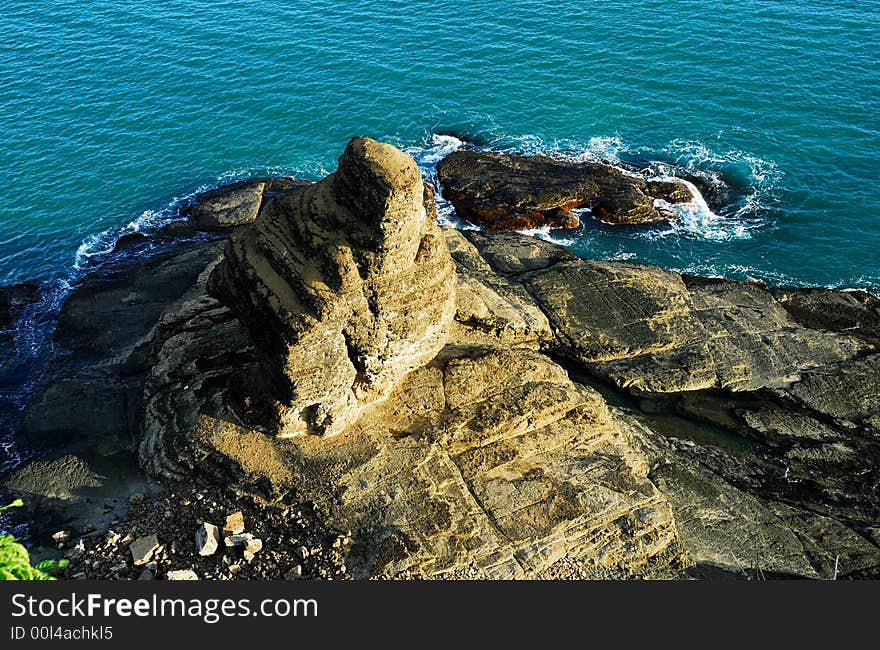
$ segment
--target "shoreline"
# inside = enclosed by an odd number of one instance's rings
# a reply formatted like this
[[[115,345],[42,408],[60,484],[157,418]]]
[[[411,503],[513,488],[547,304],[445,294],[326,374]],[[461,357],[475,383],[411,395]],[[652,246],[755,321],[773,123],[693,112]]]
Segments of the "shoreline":
[[[457,308],[456,327],[462,328],[463,341],[480,341],[480,346],[510,346],[514,349],[551,350],[578,371],[567,371],[573,385],[592,391],[600,382],[607,382],[630,400],[630,404],[610,405],[610,421],[640,440],[628,443],[655,468],[645,476],[666,498],[672,500],[672,511],[676,512],[676,498],[683,503],[694,500],[694,494],[676,496],[675,491],[698,480],[725,495],[722,501],[735,512],[737,499],[745,500],[758,511],[772,513],[774,517],[792,517],[782,513],[787,508],[798,512],[797,517],[804,518],[804,513],[818,508],[823,514],[807,523],[799,535],[815,535],[806,531],[821,524],[834,532],[841,550],[847,549],[854,559],[846,574],[858,577],[860,571],[879,571],[880,561],[869,560],[878,549],[880,533],[853,521],[871,521],[867,514],[861,515],[848,512],[854,508],[858,512],[858,504],[850,503],[843,508],[846,512],[841,516],[823,505],[823,486],[787,490],[788,472],[781,465],[794,462],[789,453],[795,450],[802,456],[797,460],[808,474],[816,471],[816,462],[827,472],[835,493],[842,488],[836,483],[842,480],[838,467],[850,452],[843,452],[837,447],[868,449],[868,460],[873,464],[876,450],[870,441],[848,438],[836,422],[837,411],[822,412],[821,417],[815,416],[804,405],[799,406],[798,417],[815,418],[809,426],[779,421],[776,391],[785,389],[772,384],[760,386],[761,371],[757,372],[757,379],[745,379],[747,390],[740,391],[735,382],[733,392],[724,386],[714,387],[706,379],[695,388],[686,381],[682,383],[683,390],[658,392],[646,377],[657,371],[642,359],[639,366],[628,368],[629,358],[624,355],[615,361],[606,351],[592,359],[575,339],[571,323],[565,320],[551,297],[559,294],[559,290],[570,291],[574,285],[552,284],[561,281],[555,274],[555,268],[572,270],[618,274],[613,282],[621,282],[620,278],[637,278],[644,274],[646,285],[620,285],[638,289],[639,300],[657,301],[651,309],[665,310],[664,301],[693,300],[721,300],[723,305],[728,305],[726,295],[733,296],[728,308],[745,299],[752,301],[762,310],[770,309],[784,328],[799,328],[796,335],[805,337],[805,348],[795,348],[813,354],[815,345],[830,346],[824,354],[832,354],[825,363],[849,363],[845,352],[839,359],[830,351],[839,337],[848,337],[855,331],[855,338],[839,344],[861,350],[852,355],[852,363],[857,363],[862,355],[869,359],[876,352],[874,337],[880,339],[872,314],[877,314],[876,298],[864,292],[845,298],[842,290],[766,288],[735,280],[716,280],[678,275],[653,266],[626,262],[597,262],[578,260],[561,248],[519,235],[493,234],[482,231],[461,234],[444,228],[444,237],[449,244],[459,277],[459,295],[464,285],[469,302]],[[65,372],[81,372],[85,367],[91,374],[97,366],[106,371],[108,380],[117,376],[121,368],[125,367],[125,377],[146,377],[153,372],[154,353],[144,347],[145,336],[168,306],[185,297],[207,261],[216,256],[224,244],[225,234],[220,234],[214,241],[202,242],[196,249],[203,252],[194,254],[187,243],[170,246],[176,251],[167,251],[158,257],[175,261],[177,270],[162,268],[160,273],[169,273],[177,279],[172,283],[177,289],[163,295],[156,296],[157,286],[167,287],[169,283],[151,275],[160,271],[164,264],[156,264],[156,258],[127,261],[122,270],[98,270],[82,279],[76,287],[62,310],[66,310],[66,321],[60,326],[62,343],[74,346],[81,358],[71,366],[69,357],[51,371],[63,377]],[[767,469],[755,485],[755,473],[761,464],[751,460],[752,455],[746,454],[742,457],[690,440],[652,431],[651,417],[668,419],[673,415],[682,419],[714,427],[745,439],[757,438],[761,444],[760,454],[775,453],[782,462]],[[708,566],[707,558],[716,557],[716,563],[734,573],[741,569],[744,574],[749,567],[755,572],[806,577],[821,577],[829,561],[830,551],[806,550],[806,546],[800,551],[807,560],[795,562],[784,558],[791,548],[763,566],[742,566],[728,558],[721,562],[711,549],[718,543],[706,530],[687,533],[692,538],[709,535],[696,544],[697,551],[688,548],[690,556],[703,554],[703,558],[696,557],[696,565]],[[100,332],[106,327],[100,323],[88,324],[85,311],[77,312],[76,295],[92,309],[103,301],[111,314],[113,300],[132,288],[132,275],[136,278],[145,301],[138,299],[134,304],[149,306],[138,322],[139,330],[123,336],[128,347],[118,345],[120,340]],[[645,334],[640,333],[626,345],[642,346],[646,350],[661,350],[670,345],[681,345],[675,329],[668,331],[671,338],[662,342],[639,339]],[[687,330],[689,321],[699,311],[689,312],[670,312],[669,317]],[[842,327],[835,319],[847,319],[849,313],[852,321],[844,322],[846,334],[812,334],[829,331],[819,326]],[[658,280],[668,284],[670,293],[666,296],[655,296],[649,283]],[[657,559],[656,564],[658,575],[677,564]],[[828,319],[823,312],[825,305],[835,305],[838,310]],[[107,353],[127,358],[111,360],[110,366],[100,356]],[[115,433],[106,431],[107,444],[120,446],[120,440],[113,441]],[[79,441],[86,448],[99,446],[93,438]],[[743,411],[756,413],[749,422],[736,413]],[[254,218],[263,210],[263,199],[252,210]],[[664,492],[659,486],[663,481],[677,486]],[[747,328],[737,332],[737,336],[752,336],[752,331]],[[855,537],[847,536],[844,530],[859,529]],[[582,568],[575,575],[591,575],[590,570]],[[483,305],[477,309],[472,301],[477,296]],[[693,540],[673,543],[694,547]],[[671,368],[682,361],[670,356]],[[124,504],[129,496],[120,494],[117,500]],[[758,330],[754,335],[757,339],[769,335]],[[787,539],[775,542],[784,546],[793,542]],[[119,347],[132,350],[124,355],[119,354]],[[576,377],[577,372],[586,372],[579,382]],[[768,425],[769,414],[778,419]],[[72,324],[81,330],[70,334]],[[97,342],[85,339],[98,334]],[[550,282],[551,277],[554,282],[543,288],[541,282]],[[758,367],[766,361],[750,361]],[[842,526],[837,516],[850,523]],[[273,486],[266,495],[272,500]],[[126,569],[124,577],[135,577]],[[137,393],[138,385],[133,384],[131,390]],[[815,428],[821,425],[831,433]],[[798,509],[804,504],[810,504],[802,511]],[[688,562],[680,563],[683,571]],[[543,316],[546,326],[539,324]],[[668,469],[670,465],[676,469],[670,473]],[[113,511],[118,518],[122,511]],[[853,569],[860,562],[865,566]],[[87,365],[75,367],[80,361]],[[818,537],[809,543],[816,545]],[[632,383],[636,377],[641,384]],[[867,427],[872,427],[869,416]],[[74,444],[69,450],[77,451]],[[638,353],[631,358],[640,359]],[[673,426],[683,426],[680,421]],[[866,502],[866,507],[876,507]],[[844,457],[832,455],[838,452]],[[713,468],[706,473],[705,467]],[[678,370],[663,370],[668,373]]]

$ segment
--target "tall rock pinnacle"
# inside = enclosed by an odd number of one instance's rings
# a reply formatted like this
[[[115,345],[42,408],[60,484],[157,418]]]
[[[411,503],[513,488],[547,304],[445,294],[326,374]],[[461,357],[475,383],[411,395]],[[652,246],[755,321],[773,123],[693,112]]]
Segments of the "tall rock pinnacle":
[[[409,372],[431,360],[444,345],[455,310],[455,269],[447,245],[433,217],[433,204],[413,159],[392,146],[366,138],[354,138],[340,157],[338,171],[304,190],[281,194],[266,201],[253,227],[236,234],[229,242],[224,258],[210,277],[209,291],[238,317],[250,332],[263,365],[271,403],[270,428],[283,437],[304,433],[336,434],[355,419],[363,406],[382,398]]]

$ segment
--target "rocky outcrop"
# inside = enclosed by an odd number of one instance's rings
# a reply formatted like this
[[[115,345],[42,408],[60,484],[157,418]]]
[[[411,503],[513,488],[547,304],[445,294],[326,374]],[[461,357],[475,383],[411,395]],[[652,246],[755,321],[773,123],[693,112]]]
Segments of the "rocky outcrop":
[[[331,527],[352,532],[354,542],[347,563],[354,575],[452,575],[468,567],[485,577],[534,576],[565,559],[587,574],[600,566],[629,571],[678,560],[676,531],[667,501],[647,479],[648,465],[631,446],[598,392],[572,382],[562,368],[540,352],[555,339],[547,319],[520,284],[505,281],[458,231],[441,232],[423,205],[423,187],[413,162],[394,148],[357,138],[341,157],[338,173],[309,188],[280,196],[264,206],[252,229],[232,238],[221,261],[204,272],[196,286],[162,317],[154,342],[157,360],[146,390],[147,410],[139,455],[148,471],[166,476],[212,473],[225,484],[257,489],[268,496],[293,492],[317,505]],[[538,268],[565,253],[539,245],[523,246],[515,264]],[[255,386],[273,391],[276,401],[269,405]]]
[[[340,159],[338,171],[314,186],[277,197],[265,206],[253,229],[234,235],[211,278],[209,290],[247,327],[270,374],[263,393],[253,399],[276,401],[281,407],[264,424],[283,436],[305,433],[338,433],[354,420],[365,405],[385,397],[402,377],[430,360],[443,347],[454,311],[455,268],[435,219],[425,209],[425,188],[414,160],[393,147],[363,138],[353,140]]]
[[[190,203],[182,208],[181,214],[189,219],[198,230],[211,231],[218,231],[251,223],[256,219],[264,199],[278,193],[310,184],[292,177],[280,178],[253,178],[226,184],[214,189],[196,195]]]
[[[711,566],[742,575],[823,577],[877,575],[880,565],[876,522],[880,520],[880,380],[880,351],[875,324],[880,302],[868,293],[812,289],[769,289],[739,281],[688,277],[648,265],[570,259],[562,254],[545,264],[531,265],[532,252],[517,263],[516,257],[539,246],[531,238],[515,235],[496,236],[469,231],[465,235],[506,282],[524,287],[547,317],[557,337],[556,354],[568,359],[579,381],[597,385],[623,407],[623,420],[631,419],[630,437],[652,465],[649,477],[671,502],[684,549],[707,576]]]
[[[312,504],[322,526],[351,533],[344,548],[346,576],[505,577],[877,577],[880,573],[880,358],[877,299],[868,293],[768,288],[738,281],[685,276],[645,264],[581,260],[558,246],[519,234],[437,229],[431,198],[410,159],[389,146],[356,138],[341,157],[338,171],[320,183],[264,195],[256,220],[223,243],[204,244],[113,277],[94,277],[73,293],[55,336],[60,349],[44,393],[26,413],[22,436],[78,440],[78,451],[28,464],[6,483],[8,488],[50,491],[59,505],[105,474],[85,461],[135,433],[138,460],[149,474],[166,479],[191,477],[272,502]],[[195,557],[191,525],[185,529],[190,565],[214,576],[221,560]],[[62,426],[62,402],[79,395],[92,419],[72,417]],[[114,313],[127,282],[144,309]],[[172,557],[163,570],[182,566]]]
[[[793,381],[801,371],[854,359],[870,349],[859,337],[833,332],[819,332],[798,324],[768,290],[743,282],[683,277],[673,272],[648,265],[577,260],[556,266],[547,272],[522,280],[562,337],[567,353],[620,387],[654,394],[714,388],[736,391],[781,387]]]
[[[642,177],[603,163],[571,163],[540,156],[528,157],[463,149],[447,156],[437,166],[438,177],[443,187],[443,196],[451,201],[460,217],[489,230],[508,231],[547,227],[554,228],[576,228],[580,221],[572,210],[588,208],[594,218],[608,223],[635,224],[669,220],[676,217],[670,210],[658,211],[654,199],[659,198],[671,203],[689,202],[693,197],[686,184],[674,181],[647,181]]]

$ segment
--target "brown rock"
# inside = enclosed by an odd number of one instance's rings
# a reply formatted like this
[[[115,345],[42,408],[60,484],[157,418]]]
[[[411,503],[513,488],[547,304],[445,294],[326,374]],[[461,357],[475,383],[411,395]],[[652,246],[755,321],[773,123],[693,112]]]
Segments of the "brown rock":
[[[245,525],[242,511],[236,511],[226,517],[225,523],[223,527],[223,532],[224,536],[237,535],[243,533],[245,529]]]
[[[580,222],[571,210],[590,207],[594,218],[611,223],[643,223],[666,220],[670,217],[657,211],[644,179],[609,165],[598,163],[569,163],[541,156],[527,157],[462,149],[447,156],[436,166],[444,197],[451,201],[460,217],[490,230],[507,231],[545,227],[558,228],[575,228]]]
[[[262,424],[285,436],[308,432],[336,433],[352,422],[363,405],[384,397],[405,374],[425,363],[442,347],[454,312],[455,269],[438,226],[425,212],[425,187],[413,159],[394,148],[365,138],[355,138],[341,157],[338,171],[321,182],[297,192],[280,194],[267,203],[253,229],[234,235],[208,286],[211,293],[240,319],[250,332],[267,372],[268,387],[260,399],[273,398],[277,405]]]
[[[692,201],[694,197],[692,192],[688,185],[681,181],[676,180],[658,179],[650,179],[646,181],[647,185],[648,193],[655,198],[660,199],[672,204],[684,203],[688,203]]]

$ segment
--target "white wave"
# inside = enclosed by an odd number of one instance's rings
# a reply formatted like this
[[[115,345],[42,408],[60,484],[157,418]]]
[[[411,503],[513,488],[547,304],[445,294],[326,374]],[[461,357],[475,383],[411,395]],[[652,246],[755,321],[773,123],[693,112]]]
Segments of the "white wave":
[[[602,161],[610,163],[620,163],[620,152],[625,149],[623,142],[618,136],[611,136],[609,137],[593,137],[588,140],[587,145],[587,150],[588,154]]]
[[[464,147],[464,141],[452,135],[433,133],[430,138],[420,145],[406,147],[402,149],[415,159],[425,181],[433,186],[438,217],[438,223],[464,230],[479,228],[458,217],[451,203],[443,198],[439,181],[437,177],[436,168],[437,163],[448,155]]]
[[[678,218],[665,227],[656,227],[634,233],[634,237],[652,239],[678,236],[716,241],[750,238],[755,230],[767,224],[761,219],[768,203],[767,198],[775,187],[779,176],[775,164],[747,153],[734,150],[718,152],[698,141],[676,140],[658,149],[630,147],[617,135],[591,137],[587,141],[567,140],[547,141],[533,134],[513,136],[496,134],[486,138],[484,149],[524,155],[542,155],[571,162],[601,162],[612,165],[629,175],[652,179],[678,180],[687,184],[694,198],[689,204],[673,204],[657,201],[657,206],[675,213]],[[443,197],[436,175],[436,164],[444,157],[466,145],[460,138],[446,134],[432,134],[423,144],[404,149],[416,159],[426,180],[435,186],[439,223],[461,228],[475,228],[472,224],[458,218],[452,206]],[[731,169],[747,177],[746,193],[729,213],[719,214],[712,210],[697,187],[681,174],[699,177],[703,183],[722,193],[727,189],[722,175]],[[562,243],[575,241],[570,237],[560,237],[541,230],[529,234]],[[654,160],[638,173],[623,161],[627,159]]]
[[[116,243],[120,238],[127,235],[158,228],[170,221],[173,211],[170,206],[160,211],[146,210],[139,216],[121,227],[112,228],[87,236],[77,249],[74,262],[74,269],[81,270],[87,265],[89,260],[93,257],[107,255],[113,251]]]
[[[528,229],[516,231],[520,234],[531,236],[562,246],[567,247],[573,246],[577,240],[572,237],[565,237],[560,235],[558,229],[552,229],[548,227]]]
[[[691,202],[674,204],[660,199],[654,199],[655,206],[662,211],[669,211],[677,215],[677,219],[670,222],[669,229],[665,234],[681,233],[706,239],[720,241],[735,239],[746,239],[752,236],[750,232],[742,223],[719,215],[711,210],[698,188],[688,180],[667,176],[651,177],[648,179],[664,181],[675,180],[686,185],[692,194]]]
[[[446,156],[463,147],[466,143],[455,136],[447,134],[431,134],[431,145],[420,147],[408,147],[403,150],[413,156],[420,165],[435,165]]]

